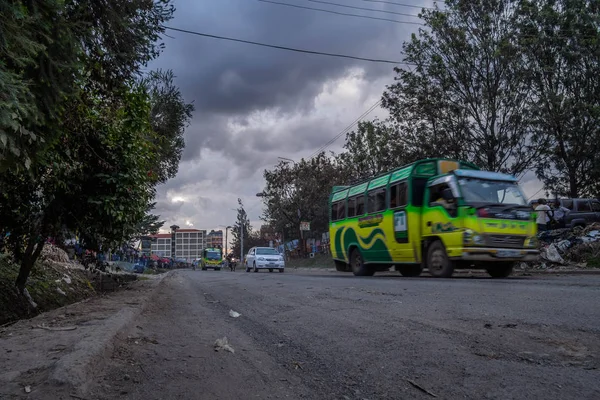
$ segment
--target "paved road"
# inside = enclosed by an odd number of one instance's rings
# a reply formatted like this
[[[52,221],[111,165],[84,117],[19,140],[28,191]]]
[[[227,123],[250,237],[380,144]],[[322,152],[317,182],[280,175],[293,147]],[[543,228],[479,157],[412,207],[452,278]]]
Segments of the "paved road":
[[[600,399],[600,276],[583,276],[542,278],[532,277],[497,280],[479,278],[443,279],[382,276],[362,278],[336,273],[260,273],[196,271],[181,271],[167,278],[150,308],[117,347],[106,370],[100,374],[91,398],[172,399],[359,399],[503,399]],[[213,351],[214,340],[226,335],[235,352]],[[242,314],[238,319],[228,316],[230,308]]]

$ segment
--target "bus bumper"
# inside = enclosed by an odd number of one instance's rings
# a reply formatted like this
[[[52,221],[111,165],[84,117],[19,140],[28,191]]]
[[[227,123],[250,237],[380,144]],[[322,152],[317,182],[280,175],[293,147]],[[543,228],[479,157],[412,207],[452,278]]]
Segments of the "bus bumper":
[[[537,260],[540,252],[536,249],[525,249],[503,248],[490,248],[480,247],[476,248],[462,248],[462,255],[450,258],[454,260],[475,261],[516,261],[529,262]]]

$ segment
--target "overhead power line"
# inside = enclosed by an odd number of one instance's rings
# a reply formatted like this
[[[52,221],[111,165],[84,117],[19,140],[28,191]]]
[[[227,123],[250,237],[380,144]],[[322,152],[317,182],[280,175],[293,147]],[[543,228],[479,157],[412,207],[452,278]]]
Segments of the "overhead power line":
[[[393,5],[420,9],[435,9],[432,7],[428,7],[399,3],[390,1],[378,0],[362,0],[366,2],[376,3],[380,3]]]
[[[304,0],[309,2],[330,5],[340,7],[353,9],[374,12],[404,16],[420,18],[418,15],[398,12],[385,10],[379,10],[371,8],[353,6],[337,3],[327,1],[315,0]]]
[[[165,29],[190,34],[205,37],[236,42],[271,48],[302,53],[310,54],[333,57],[351,59],[369,62],[378,63],[412,65],[418,65],[399,61],[381,59],[377,59],[334,53],[322,52],[318,51],[308,50],[289,47],[269,44],[247,40],[221,36],[209,34],[172,27],[164,26],[162,27]]]
[[[378,107],[380,106],[382,100],[381,99],[374,103],[370,108],[357,118],[349,125],[340,132],[317,150],[313,153],[311,155],[308,159],[312,159],[313,158],[320,153],[330,146],[342,136],[350,131],[358,122],[364,118]]]
[[[384,21],[396,23],[401,24],[406,24],[423,26],[424,24],[416,22],[406,21],[401,21],[392,19],[376,17],[355,14],[345,13],[323,9],[315,8],[286,3],[268,0],[257,0],[261,2],[290,7],[309,10],[323,12],[337,15],[368,19]]]

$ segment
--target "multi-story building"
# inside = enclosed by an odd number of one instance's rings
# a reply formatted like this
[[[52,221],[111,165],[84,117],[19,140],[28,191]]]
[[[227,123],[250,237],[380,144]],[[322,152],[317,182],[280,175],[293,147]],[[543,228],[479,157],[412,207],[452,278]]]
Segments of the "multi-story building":
[[[207,247],[217,247],[222,248],[223,246],[223,232],[222,230],[214,231],[216,230],[212,230],[208,233],[207,238]]]
[[[180,229],[176,231],[175,248],[175,254],[173,258],[172,253],[172,237],[171,233],[152,235],[151,253],[163,257],[182,259],[190,261],[201,257],[203,249],[207,247],[207,235],[205,230],[189,229]]]

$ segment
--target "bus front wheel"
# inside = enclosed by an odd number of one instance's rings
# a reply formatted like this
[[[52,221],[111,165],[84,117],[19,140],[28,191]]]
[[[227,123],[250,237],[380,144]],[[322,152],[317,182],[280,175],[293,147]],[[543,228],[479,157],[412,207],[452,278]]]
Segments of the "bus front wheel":
[[[514,263],[510,262],[504,263],[496,263],[486,269],[489,275],[493,278],[506,278],[511,275],[512,271],[513,271]]]
[[[435,277],[442,278],[446,278],[451,277],[454,271],[454,266],[452,262],[449,258],[442,242],[438,240],[436,240],[428,246],[427,257],[427,267],[430,274]]]
[[[373,268],[369,268],[368,266],[364,264],[364,261],[361,254],[359,250],[355,248],[351,251],[350,264],[352,271],[355,276],[373,276],[375,271]]]

